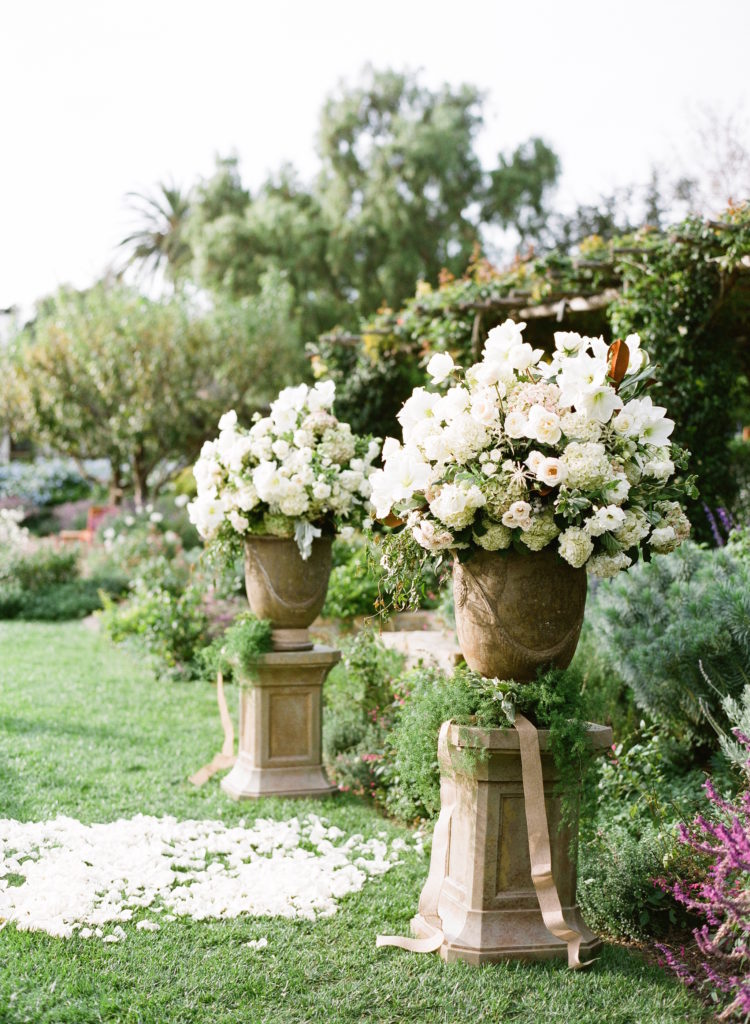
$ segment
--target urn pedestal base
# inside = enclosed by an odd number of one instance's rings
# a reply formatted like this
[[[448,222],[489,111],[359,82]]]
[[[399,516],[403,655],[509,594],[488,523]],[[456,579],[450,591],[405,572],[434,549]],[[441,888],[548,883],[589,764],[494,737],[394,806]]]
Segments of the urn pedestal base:
[[[240,680],[239,752],[236,763],[221,784],[223,790],[235,800],[274,796],[298,797],[327,796],[337,791],[326,778],[322,763],[322,732],[321,705],[322,685],[328,672],[340,660],[340,652],[328,647],[317,646],[309,650],[270,653],[262,657],[252,680]]]
[[[441,763],[441,776],[450,780],[442,789],[443,812],[447,795],[453,805],[446,843],[438,850],[434,844],[429,875],[420,900],[419,912],[410,925],[416,938],[427,938],[440,928],[444,936],[439,955],[446,961],[463,960],[475,965],[512,959],[539,960],[568,957],[568,944],[552,934],[545,925],[532,879],[518,733],[513,729],[483,729],[450,725],[447,748],[449,763]],[[594,958],[602,943],[588,928],[576,904],[576,873],[575,854],[578,820],[562,826],[561,799],[555,794],[556,774],[549,748],[549,732],[539,730],[543,774],[544,798],[549,826],[552,869],[566,923],[581,934],[580,957],[585,961]],[[610,728],[592,724],[587,732],[593,749],[602,751],[612,742]],[[427,910],[437,889],[437,916]],[[473,747],[471,759],[463,752]],[[484,756],[477,760],[477,747]]]

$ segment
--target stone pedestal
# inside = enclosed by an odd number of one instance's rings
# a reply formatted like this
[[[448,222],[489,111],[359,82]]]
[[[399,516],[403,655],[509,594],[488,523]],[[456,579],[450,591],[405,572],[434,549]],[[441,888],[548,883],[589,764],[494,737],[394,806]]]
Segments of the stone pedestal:
[[[455,782],[455,797],[447,853],[433,850],[429,877],[420,900],[420,912],[412,921],[412,932],[419,938],[429,937],[437,923],[445,936],[440,952],[445,961],[462,960],[475,964],[513,959],[535,960],[567,957],[567,944],[554,936],[545,928],[531,874],[518,733],[513,729],[479,729],[452,725],[449,730],[447,751],[450,763],[440,767],[444,777],[448,768]],[[592,959],[601,943],[585,924],[576,903],[576,868],[574,855],[578,823],[561,827],[561,799],[554,795],[556,775],[549,747],[549,732],[540,729],[539,733],[554,878],[567,924],[582,932],[581,960]],[[591,724],[588,734],[593,747],[603,751],[612,741],[611,728]],[[438,922],[423,917],[428,892],[438,886]],[[486,755],[478,759],[474,750],[468,760],[461,750],[470,746],[483,748]]]
[[[234,799],[253,798],[264,796],[324,796],[337,791],[327,779],[322,764],[322,732],[321,705],[322,685],[328,672],[340,660],[340,652],[328,647],[317,646],[310,650],[273,652],[262,657],[253,679],[240,680],[239,754],[235,765],[221,783],[223,790]]]

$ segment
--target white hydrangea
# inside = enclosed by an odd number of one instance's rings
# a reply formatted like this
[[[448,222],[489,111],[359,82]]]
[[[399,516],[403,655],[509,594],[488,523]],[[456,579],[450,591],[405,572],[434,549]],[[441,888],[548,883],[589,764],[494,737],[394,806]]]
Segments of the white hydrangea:
[[[587,564],[587,568],[590,573],[596,577],[601,578],[610,578],[629,567],[632,563],[632,559],[623,552],[619,552],[612,554],[602,552],[591,557]]]
[[[580,568],[586,563],[593,551],[593,541],[591,537],[584,529],[576,527],[569,527],[559,536],[559,552],[562,558],[575,568]]]
[[[461,483],[443,485],[429,504],[430,510],[434,516],[451,529],[460,530],[471,524],[477,509],[485,505],[485,498],[478,486]]]

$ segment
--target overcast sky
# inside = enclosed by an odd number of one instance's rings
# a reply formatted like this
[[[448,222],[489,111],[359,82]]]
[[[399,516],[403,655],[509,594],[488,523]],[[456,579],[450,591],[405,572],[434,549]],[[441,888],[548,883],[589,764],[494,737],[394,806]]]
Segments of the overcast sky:
[[[171,178],[185,186],[212,170],[214,153],[239,152],[244,179],[252,188],[283,161],[292,161],[306,178],[315,172],[314,134],[321,101],[341,78],[352,80],[367,61],[379,68],[421,69],[426,84],[471,82],[487,91],[486,127],[478,145],[484,160],[534,134],[544,136],[561,154],[564,172],[561,196],[566,203],[589,200],[619,184],[646,178],[653,163],[668,163],[688,133],[689,110],[700,102],[750,110],[748,63],[750,0],[462,0],[380,0],[376,3],[341,0],[8,0],[3,6],[0,28],[0,95],[2,99],[2,153],[0,177],[0,305],[27,304],[65,282],[86,286],[105,268],[129,223],[123,194]]]

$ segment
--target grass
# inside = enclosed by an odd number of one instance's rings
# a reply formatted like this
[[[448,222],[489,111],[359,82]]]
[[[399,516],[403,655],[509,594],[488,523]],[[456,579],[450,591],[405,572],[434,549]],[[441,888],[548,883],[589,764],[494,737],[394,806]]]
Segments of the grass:
[[[126,941],[114,946],[78,939],[58,940],[41,933],[19,933],[10,925],[0,932],[0,1023],[81,1024],[106,1021],[133,1024],[312,1024],[502,1022],[593,1024],[668,1024],[706,1020],[701,1006],[671,978],[626,948],[607,947],[598,963],[587,973],[570,973],[563,964],[511,964],[474,968],[461,963],[446,965],[439,958],[374,947],[378,931],[406,934],[428,866],[416,853],[408,853],[404,864],[343,901],[335,917],[317,922],[241,918],[233,921],[163,922],[160,933],[138,933],[130,926]],[[221,743],[213,689],[207,685],[158,682],[145,665],[79,624],[5,623],[0,628],[0,816],[34,821],[66,813],[89,823],[142,813],[218,818],[229,824],[260,815],[282,817],[315,810],[349,831],[404,833],[357,799],[342,796],[325,802],[277,801],[235,805],[220,792],[217,777],[196,791],[186,777],[211,757]],[[243,947],[244,941],[268,935],[268,948],[258,953]]]

